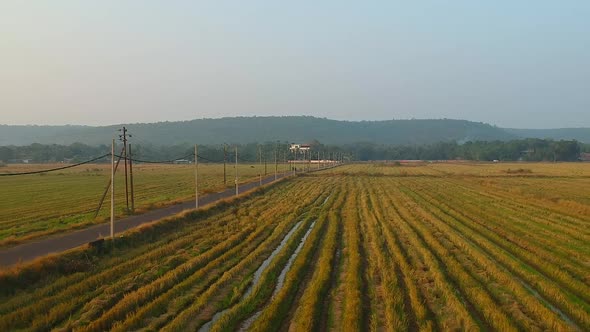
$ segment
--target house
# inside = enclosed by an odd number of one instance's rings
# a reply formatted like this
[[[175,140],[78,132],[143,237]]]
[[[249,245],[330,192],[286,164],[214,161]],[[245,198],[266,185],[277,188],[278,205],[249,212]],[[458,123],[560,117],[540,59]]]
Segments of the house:
[[[179,159],[172,162],[175,164],[190,164],[193,163],[189,160],[183,159]]]
[[[301,153],[305,153],[311,149],[311,145],[307,144],[301,144],[291,143],[290,146],[290,151],[293,153],[297,153],[297,152]]]
[[[590,153],[584,152],[580,153],[580,155],[579,160],[582,161],[590,161]]]

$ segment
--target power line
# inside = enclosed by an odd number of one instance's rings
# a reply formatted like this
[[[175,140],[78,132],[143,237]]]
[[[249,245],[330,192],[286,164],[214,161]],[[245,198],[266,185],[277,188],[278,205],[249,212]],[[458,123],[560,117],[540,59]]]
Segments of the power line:
[[[104,155],[103,155],[86,161],[75,164],[70,165],[56,168],[43,170],[27,172],[15,173],[0,173],[0,176],[11,176],[28,175],[46,173],[71,168],[82,165],[87,164],[92,162],[106,157],[112,155],[109,153]]]
[[[194,158],[194,153],[191,153],[180,157],[168,160],[162,160],[158,161],[152,160],[147,160],[132,158],[127,158],[123,155],[114,155],[117,157],[124,159],[132,160],[134,162],[148,163],[155,164],[168,164],[176,162],[179,160],[187,158],[193,156]],[[220,163],[224,161],[222,159],[218,160],[215,160],[198,155],[198,159],[214,163]]]
[[[225,160],[214,160],[204,157],[200,155],[198,155],[198,158],[209,162],[216,163],[220,163],[224,161]]]
[[[132,160],[134,162],[148,163],[155,164],[168,164],[173,163],[181,159],[184,159],[194,155],[194,153],[191,153],[184,156],[176,158],[169,160],[153,161],[155,160],[146,160],[131,158],[126,157],[123,155],[114,155],[122,159]]]

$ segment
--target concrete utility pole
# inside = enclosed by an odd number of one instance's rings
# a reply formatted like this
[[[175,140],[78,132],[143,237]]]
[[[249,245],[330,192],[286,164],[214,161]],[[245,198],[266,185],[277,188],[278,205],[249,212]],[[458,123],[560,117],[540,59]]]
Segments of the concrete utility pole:
[[[307,152],[305,149],[303,152],[303,156],[301,162],[302,160],[301,167],[302,171],[305,172],[307,167]]]
[[[287,173],[288,171],[287,155],[286,151],[283,150],[282,152],[283,154],[283,159],[282,159],[284,163],[283,172],[283,173]]]
[[[126,207],[128,212],[129,210],[129,200],[128,179],[127,162],[128,158],[127,141],[127,137],[132,135],[128,135],[126,127],[124,127],[118,131],[122,131],[123,134],[118,136],[123,143],[124,147],[123,149],[124,151],[124,155],[125,161],[124,159],[125,173],[125,185]]]
[[[278,143],[276,143],[275,146],[274,154],[275,160],[275,181],[277,180],[278,164],[278,155],[277,157],[278,151]]]
[[[130,184],[131,204],[131,210],[133,214],[134,212],[134,184],[133,179],[132,160],[132,155],[131,144],[129,144],[129,162],[130,180]]]
[[[262,152],[260,144],[258,147],[259,163],[259,186],[262,186]]]
[[[199,203],[198,186],[198,148],[197,144],[195,144],[194,151],[194,162],[195,166],[194,170],[195,182],[195,206],[198,210],[199,207]]]
[[[292,150],[293,157],[292,159],[291,170],[294,176],[295,174],[296,176],[296,170],[298,155],[297,157],[298,152],[296,148],[293,152]]]
[[[110,222],[111,220],[110,229],[110,235],[114,242],[114,226],[115,204],[115,151],[115,139],[112,140],[111,159],[111,209]]]
[[[223,175],[224,173],[224,188],[227,184],[226,179],[226,168],[227,150],[227,146],[225,142],[223,148],[223,152],[224,158],[223,157],[224,166],[223,171],[224,169]]]
[[[320,153],[318,150],[317,155],[317,161],[318,163],[317,168],[319,171],[320,167]]]
[[[95,219],[98,215],[109,192],[112,183],[110,180],[104,191],[96,211],[95,212],[94,217]],[[115,164],[114,170],[115,174],[117,170],[123,155],[123,149],[121,149],[121,153],[117,156],[117,160]]]
[[[238,149],[236,144],[235,149],[235,191],[237,197],[239,194],[238,175]]]

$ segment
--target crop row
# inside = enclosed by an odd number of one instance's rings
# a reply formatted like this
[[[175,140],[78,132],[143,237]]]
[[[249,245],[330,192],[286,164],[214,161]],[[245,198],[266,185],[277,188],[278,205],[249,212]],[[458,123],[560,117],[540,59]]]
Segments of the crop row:
[[[236,330],[266,331],[271,330],[405,331],[458,330],[542,330],[565,331],[590,329],[590,283],[587,262],[590,239],[587,216],[563,209],[559,204],[544,204],[545,197],[524,196],[500,183],[494,186],[470,178],[366,175],[359,166],[347,166],[352,175],[335,170],[297,178],[269,189],[265,194],[213,213],[165,234],[153,243],[147,241],[90,257],[92,267],[73,273],[54,273],[29,285],[21,284],[16,292],[0,295],[0,330],[61,328],[92,331],[105,330],[221,331]],[[518,179],[525,184],[532,179]]]
[[[0,330],[6,330],[27,327],[35,331],[50,327],[69,327],[88,330],[98,330],[147,324],[141,317],[151,317],[160,312],[164,317],[170,310],[174,316],[192,305],[192,299],[173,296],[173,294],[202,293],[216,283],[223,285],[229,271],[245,259],[245,255],[259,248],[260,253],[250,257],[254,260],[258,259],[273,246],[293,223],[322,193],[318,186],[308,183],[293,183],[289,182],[267,192],[273,200],[251,200],[245,204],[192,224],[164,237],[155,243],[133,248],[131,253],[115,251],[98,258],[95,266],[84,272],[54,276],[17,292],[17,296],[8,296],[0,307]],[[294,203],[292,197],[301,197]],[[118,259],[119,254],[127,259]]]

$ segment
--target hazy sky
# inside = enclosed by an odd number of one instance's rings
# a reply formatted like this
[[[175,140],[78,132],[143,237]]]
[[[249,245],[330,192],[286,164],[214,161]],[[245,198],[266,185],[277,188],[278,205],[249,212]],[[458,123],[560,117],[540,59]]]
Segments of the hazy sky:
[[[208,117],[263,115],[309,115],[348,120],[373,120],[398,118],[456,118],[487,122],[501,126],[533,128],[590,126],[590,0],[544,1],[540,0],[464,1],[189,1],[23,1],[1,0],[0,5],[0,124],[103,124],[183,120]]]

